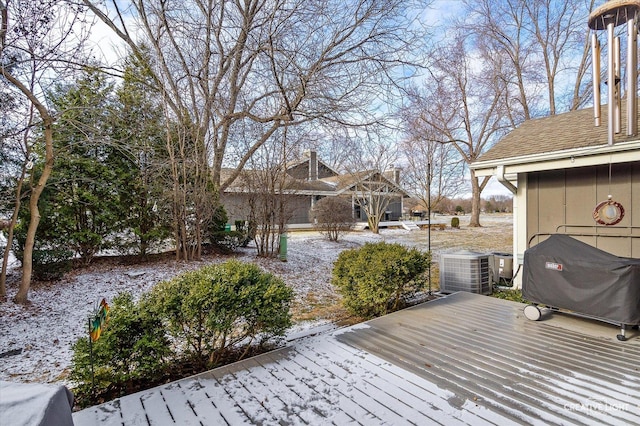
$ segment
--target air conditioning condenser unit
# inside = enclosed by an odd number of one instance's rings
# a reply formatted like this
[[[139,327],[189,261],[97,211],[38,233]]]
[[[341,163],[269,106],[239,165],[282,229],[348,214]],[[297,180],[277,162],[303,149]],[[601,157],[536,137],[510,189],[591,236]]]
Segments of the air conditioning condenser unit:
[[[440,255],[440,291],[444,293],[451,293],[459,291],[463,291],[487,295],[492,293],[492,286],[490,278],[490,265],[491,255],[466,251],[455,253],[446,253]]]

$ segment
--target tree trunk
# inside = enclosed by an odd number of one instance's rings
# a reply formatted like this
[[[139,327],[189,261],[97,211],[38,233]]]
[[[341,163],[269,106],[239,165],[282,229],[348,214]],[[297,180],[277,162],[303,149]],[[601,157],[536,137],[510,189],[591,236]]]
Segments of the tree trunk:
[[[14,229],[17,222],[19,210],[21,205],[21,197],[22,187],[24,180],[24,171],[18,182],[16,192],[16,204],[9,224],[7,240],[3,258],[2,269],[0,275],[0,298],[7,296],[6,283],[6,276],[9,258],[9,256],[13,242]]]
[[[377,220],[377,218],[370,216],[368,216],[368,221],[369,229],[375,234],[379,234],[379,220]]]
[[[472,190],[472,208],[470,221],[469,226],[472,227],[481,227],[480,221],[481,201],[481,194],[483,190],[487,184],[491,176],[485,176],[481,184],[475,174],[475,170],[470,171],[471,176]]]
[[[39,198],[53,169],[54,158],[53,149],[53,128],[52,130],[53,119],[46,113],[40,112],[43,119],[45,142],[45,162],[43,171],[36,186],[32,188],[29,203],[30,214],[31,216],[26,238],[23,257],[22,279],[19,288],[18,292],[14,298],[14,302],[23,304],[28,302],[28,294],[30,287],[32,272],[32,258],[36,232],[40,219],[40,215],[38,207]]]
[[[11,219],[9,224],[6,247],[4,252],[3,259],[2,269],[0,273],[0,298],[4,298],[7,294],[6,287],[6,277],[9,259],[9,255],[12,247],[15,227],[17,223],[21,204],[22,190],[27,170],[26,164],[24,164],[21,171],[21,174],[17,182],[15,193],[15,204]],[[30,162],[30,151],[28,139],[29,132],[24,132],[25,159]],[[33,123],[34,109],[33,105],[30,109],[29,121],[30,125]]]
[[[477,178],[475,175],[475,171],[471,169],[472,198],[472,208],[469,226],[472,227],[480,227],[480,208],[481,192],[481,188]]]

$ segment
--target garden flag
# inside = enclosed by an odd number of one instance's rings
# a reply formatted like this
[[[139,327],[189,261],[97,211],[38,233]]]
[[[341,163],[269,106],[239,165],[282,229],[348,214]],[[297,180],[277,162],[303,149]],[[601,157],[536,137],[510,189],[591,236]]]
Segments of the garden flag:
[[[102,329],[105,325],[107,321],[109,312],[109,307],[104,297],[99,304],[94,315],[90,318],[89,322],[90,334],[91,341],[94,342],[98,340],[101,334]]]

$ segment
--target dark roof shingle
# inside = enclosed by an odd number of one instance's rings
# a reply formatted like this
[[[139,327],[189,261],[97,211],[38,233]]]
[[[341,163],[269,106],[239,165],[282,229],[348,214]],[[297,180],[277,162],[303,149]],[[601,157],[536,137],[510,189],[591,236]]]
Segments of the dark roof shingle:
[[[504,137],[485,153],[478,158],[477,162],[492,161],[565,150],[605,145],[608,143],[607,126],[607,105],[602,105],[601,111],[601,127],[594,127],[593,108],[588,108],[547,117],[525,121],[520,126]],[[626,136],[626,103],[623,99],[621,111],[622,123],[621,127],[622,131],[614,137],[614,142],[637,140],[638,136]]]

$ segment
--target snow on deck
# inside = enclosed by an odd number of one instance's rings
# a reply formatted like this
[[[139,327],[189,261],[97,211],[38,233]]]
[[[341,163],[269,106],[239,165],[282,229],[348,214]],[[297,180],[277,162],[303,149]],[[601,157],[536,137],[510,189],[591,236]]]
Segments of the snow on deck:
[[[292,342],[288,347],[195,376],[128,396],[74,413],[75,425],[299,424],[394,424],[471,424],[640,424],[640,332],[628,333],[630,341],[620,342],[615,339],[617,329],[609,325],[573,319],[557,314],[540,322],[531,322],[524,317],[521,304],[468,293],[455,294],[355,326]]]

